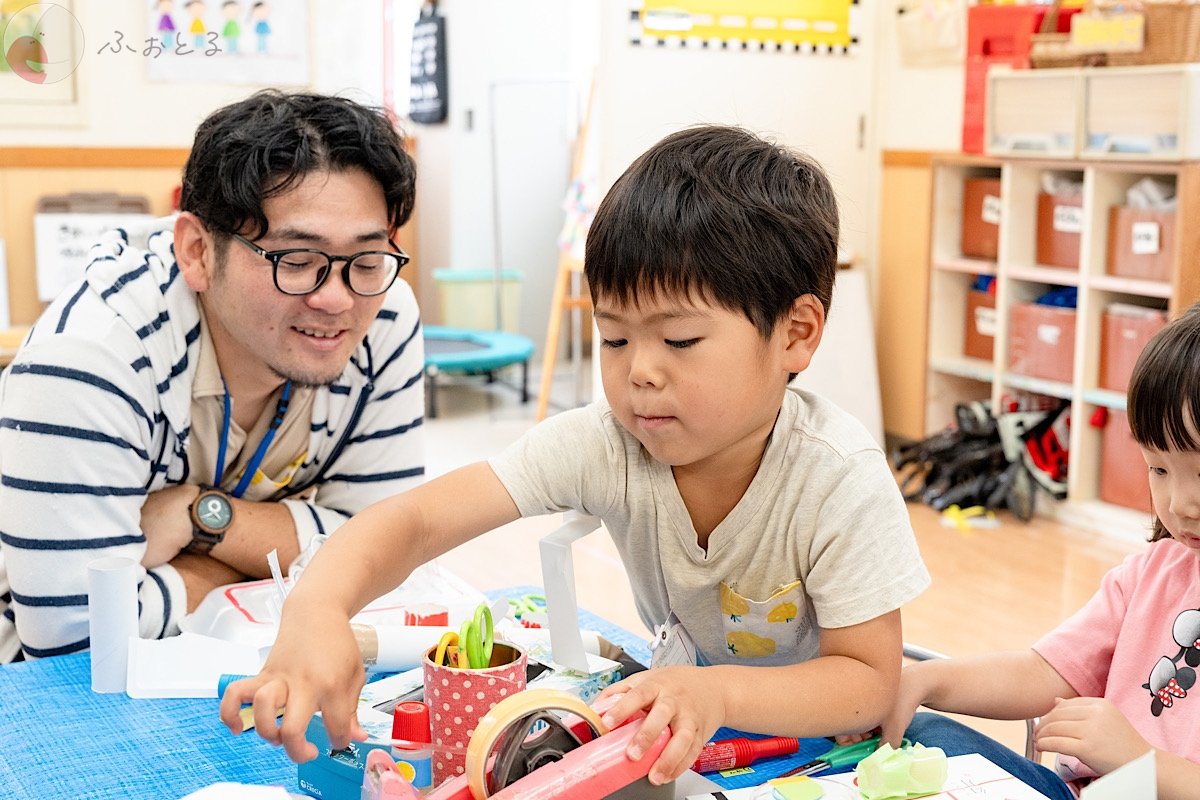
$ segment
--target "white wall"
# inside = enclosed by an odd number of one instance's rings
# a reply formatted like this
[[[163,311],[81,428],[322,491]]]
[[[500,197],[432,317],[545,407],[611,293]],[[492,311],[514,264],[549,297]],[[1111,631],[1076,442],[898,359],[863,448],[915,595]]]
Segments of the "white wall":
[[[895,0],[869,2],[861,53],[850,62],[821,61],[819,56],[646,51],[628,46],[627,4],[597,0],[505,0],[444,0],[439,6],[448,19],[450,51],[450,120],[442,126],[409,125],[418,143],[418,266],[422,271],[422,305],[431,312],[436,306],[431,268],[491,266],[493,259],[489,89],[493,82],[534,75],[566,75],[584,95],[598,61],[603,89],[593,132],[602,146],[603,183],[610,182],[634,157],[667,131],[699,121],[732,121],[778,135],[784,142],[807,149],[839,171],[823,141],[857,139],[857,109],[868,109],[866,146],[845,169],[856,174],[854,193],[842,196],[848,237],[870,266],[876,231],[879,148],[958,149],[962,99],[962,65],[919,70],[901,65],[894,33]],[[85,123],[75,126],[14,127],[0,119],[0,145],[188,147],[198,123],[213,110],[261,88],[253,85],[150,82],[144,57],[95,53],[117,28],[135,40],[145,32],[147,5],[140,0],[107,0],[103,3],[75,1],[74,10],[86,37],[84,58],[77,72]],[[408,41],[420,0],[309,0],[311,88],[378,104],[383,98],[382,11],[386,1],[394,7],[396,107],[402,114],[407,107]],[[536,319],[528,323],[532,332],[544,329],[546,276],[536,276],[526,285],[525,308]]]
[[[874,0],[878,16],[876,48],[878,52],[876,94],[877,141],[881,149],[944,150],[958,151],[961,143],[961,119],[963,104],[963,63],[933,67],[909,67],[902,63],[896,35],[896,11],[902,0]]]
[[[859,9],[859,32],[864,45],[853,55],[828,55],[779,52],[738,52],[690,47],[680,49],[630,45],[628,9],[621,3],[604,5],[599,119],[603,183],[611,183],[637,156],[662,136],[686,126],[704,122],[737,124],[778,139],[779,143],[806,151],[823,164],[837,189],[842,213],[843,242],[863,261],[869,261],[869,243],[873,236],[875,214],[869,176],[875,160],[872,156],[870,117],[874,80],[874,15]],[[860,141],[860,116],[866,126]]]
[[[125,33],[124,41],[141,47],[147,35],[148,0],[75,0],[72,9],[83,30],[85,39],[83,60],[76,71],[84,114],[82,125],[18,127],[11,118],[0,123],[0,146],[190,147],[197,124],[211,111],[244,97],[262,86],[196,82],[176,83],[151,82],[147,76],[147,58],[135,53],[96,53],[113,38],[114,29]],[[312,88],[326,92],[347,91],[357,99],[379,102],[381,82],[381,0],[359,0],[336,4],[330,0],[310,0],[310,75]]]
[[[574,95],[583,96],[590,81],[598,43],[594,21],[598,0],[574,0],[568,4],[556,0],[443,0],[438,7],[447,20],[449,75],[449,119],[444,125],[410,125],[418,144],[418,230],[422,276],[422,305],[431,321],[437,321],[435,286],[425,273],[437,267],[470,268],[491,267],[495,265],[491,138],[493,87],[527,79],[565,78],[573,84]],[[545,330],[556,258],[554,239],[541,225],[537,230],[538,244],[546,258],[538,263],[504,263],[523,272],[521,330],[540,346]],[[407,38],[419,6],[414,0],[401,0],[397,10],[398,72],[407,73]],[[552,124],[570,137],[573,121],[530,117],[523,120],[533,136]],[[526,235],[517,221],[501,231],[506,252],[510,243]],[[396,104],[403,108],[408,103],[402,75]],[[510,106],[502,116],[508,126],[521,121]],[[504,164],[499,171],[511,175],[521,164]],[[570,140],[563,140],[559,149],[569,157]]]

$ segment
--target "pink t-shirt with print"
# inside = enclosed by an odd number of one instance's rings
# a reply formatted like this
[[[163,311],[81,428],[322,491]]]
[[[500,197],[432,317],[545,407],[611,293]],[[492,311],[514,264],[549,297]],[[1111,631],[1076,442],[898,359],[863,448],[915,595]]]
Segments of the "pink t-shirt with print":
[[[1195,687],[1200,655],[1200,559],[1190,549],[1169,538],[1153,544],[1142,554],[1132,556],[1105,575],[1099,590],[1083,608],[1036,643],[1033,648],[1082,696],[1105,698],[1114,704],[1151,746],[1200,763],[1200,687]],[[1095,776],[1095,772],[1073,757],[1060,756],[1055,767],[1067,782]]]

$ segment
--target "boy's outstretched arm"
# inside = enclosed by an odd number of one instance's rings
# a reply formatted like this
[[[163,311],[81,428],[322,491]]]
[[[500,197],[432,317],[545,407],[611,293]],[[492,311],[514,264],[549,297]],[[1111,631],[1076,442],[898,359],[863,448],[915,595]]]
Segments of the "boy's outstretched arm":
[[[320,550],[286,600],[279,632],[266,664],[257,676],[230,685],[221,702],[220,717],[233,733],[241,733],[240,704],[253,701],[256,732],[267,741],[283,745],[294,762],[309,761],[317,755],[315,746],[305,740],[305,732],[312,715],[320,709],[332,746],[344,749],[352,736],[363,737],[356,715],[357,694],[364,681],[363,665],[348,620],[373,599],[396,587],[419,565],[480,534],[519,518],[515,504],[488,464],[480,462],[459,469],[409,491],[369,506],[342,526]],[[275,724],[275,709],[286,707],[281,724]]]
[[[923,705],[935,710],[994,719],[1017,720],[1040,716],[1052,709],[1056,698],[1070,698],[1078,695],[1067,681],[1033,650],[1026,650],[950,659],[936,659],[912,664],[904,669],[895,702],[882,727],[883,740],[897,746],[918,707]]]
[[[891,707],[900,676],[902,641],[900,614],[898,610],[850,627],[821,630],[821,655],[807,662],[781,667],[721,666],[664,668],[640,673],[605,690],[605,695],[626,693],[604,717],[605,724],[618,724],[639,709],[647,709],[647,716],[627,752],[636,761],[668,725],[673,735],[649,774],[652,782],[663,783],[677,777],[692,765],[701,748],[719,727],[727,726],[742,730],[786,736],[813,737],[866,730],[881,724]]]

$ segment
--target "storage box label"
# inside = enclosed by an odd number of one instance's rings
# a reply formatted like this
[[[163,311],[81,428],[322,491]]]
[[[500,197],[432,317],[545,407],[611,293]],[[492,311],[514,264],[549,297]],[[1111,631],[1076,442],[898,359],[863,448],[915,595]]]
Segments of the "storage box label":
[[[1160,252],[1160,227],[1158,223],[1153,221],[1142,221],[1132,223],[1131,247],[1133,255],[1152,255]]]
[[[1039,341],[1051,346],[1056,346],[1061,338],[1062,329],[1059,325],[1045,324],[1039,324],[1037,327],[1037,337]]]
[[[997,196],[988,194],[983,197],[981,208],[981,218],[984,223],[995,225],[999,225],[1001,218],[1001,199]]]
[[[1055,231],[1072,234],[1081,234],[1083,225],[1083,212],[1080,206],[1055,205],[1053,219],[1053,227]]]
[[[1134,12],[1124,13],[1085,13],[1076,14],[1071,20],[1070,41],[1073,51],[1080,53],[1141,52],[1145,46],[1145,18],[1143,13]]]
[[[992,307],[988,307],[980,306],[975,309],[975,323],[976,331],[981,335],[991,337],[996,336],[997,322],[997,310]]]

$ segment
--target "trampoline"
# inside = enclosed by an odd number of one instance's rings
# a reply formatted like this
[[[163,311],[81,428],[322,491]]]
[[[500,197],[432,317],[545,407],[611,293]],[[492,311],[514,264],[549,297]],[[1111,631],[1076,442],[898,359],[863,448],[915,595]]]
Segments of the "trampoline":
[[[443,372],[458,373],[470,375],[485,375],[489,384],[495,380],[494,370],[518,363],[522,365],[520,390],[522,403],[528,402],[528,373],[529,361],[534,351],[534,344],[528,337],[497,331],[481,331],[438,326],[425,326],[423,330],[425,353],[425,378],[428,415],[432,419],[437,417],[437,376]]]

